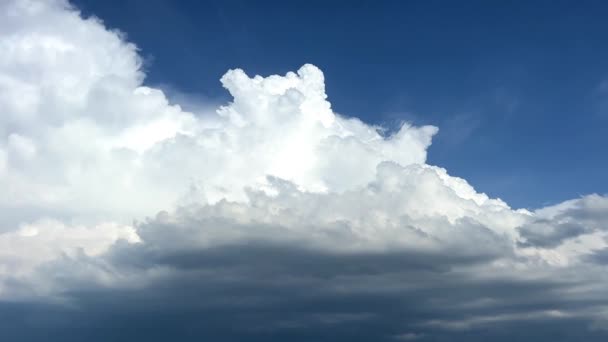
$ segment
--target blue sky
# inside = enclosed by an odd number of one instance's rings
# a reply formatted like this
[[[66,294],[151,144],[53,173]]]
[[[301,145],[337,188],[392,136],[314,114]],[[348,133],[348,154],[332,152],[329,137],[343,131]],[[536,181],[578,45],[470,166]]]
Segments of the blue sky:
[[[337,112],[393,128],[402,120],[439,126],[440,132],[429,151],[429,163],[447,168],[451,174],[465,178],[479,190],[503,199],[515,207],[536,208],[586,194],[608,192],[608,159],[604,150],[608,143],[608,47],[606,43],[608,6],[600,1],[483,2],[401,1],[343,3],[263,1],[181,1],[155,0],[99,1],[77,0],[75,4],[86,14],[96,14],[109,26],[125,32],[129,40],[136,43],[147,62],[147,83],[218,102],[228,101],[229,95],[217,81],[227,69],[239,67],[251,74],[270,75],[296,69],[304,63],[313,63],[324,71],[329,99]]]

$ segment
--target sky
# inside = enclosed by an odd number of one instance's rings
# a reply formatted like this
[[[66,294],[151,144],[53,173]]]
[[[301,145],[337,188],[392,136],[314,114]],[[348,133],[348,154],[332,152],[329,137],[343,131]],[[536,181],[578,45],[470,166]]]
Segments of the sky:
[[[608,80],[604,72],[604,9],[601,2],[455,3],[439,2],[353,2],[348,9],[338,5],[226,2],[3,0],[0,6],[0,337],[12,341],[229,341],[603,341],[608,337],[608,199],[604,177],[608,163],[601,152],[606,140]]]
[[[76,4],[86,13],[100,16],[109,27],[119,29],[138,45],[147,61],[147,82],[179,92],[221,101],[228,99],[217,81],[227,69],[239,67],[253,74],[266,75],[294,70],[304,63],[312,63],[324,70],[333,108],[338,112],[392,129],[402,120],[438,126],[441,130],[429,152],[429,160],[468,180],[482,191],[505,200],[514,206],[533,209],[593,192],[604,194],[608,189],[604,176],[608,171],[608,159],[603,156],[608,140],[605,130],[608,124],[607,92],[608,72],[608,49],[605,44],[607,7],[602,1],[533,1],[524,5],[509,2],[385,1],[377,5],[370,1],[355,1],[346,6],[340,2],[226,1],[175,1],[159,0],[96,1],[76,0]]]

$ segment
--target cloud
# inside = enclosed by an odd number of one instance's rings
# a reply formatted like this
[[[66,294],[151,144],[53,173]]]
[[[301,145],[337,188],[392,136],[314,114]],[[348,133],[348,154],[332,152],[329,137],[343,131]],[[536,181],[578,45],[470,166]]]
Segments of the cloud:
[[[492,199],[440,167],[427,164],[425,155],[438,128],[405,123],[387,137],[384,129],[334,113],[325,93],[323,72],[311,64],[282,76],[248,76],[242,69],[229,70],[220,80],[234,100],[218,108],[214,114],[190,112],[169,101],[162,90],[146,86],[137,48],[120,32],[108,30],[98,18],[83,18],[67,1],[11,1],[0,3],[0,176],[0,318],[3,334],[14,340],[41,340],[51,335],[60,340],[206,339],[217,340],[363,340],[500,340],[549,338],[557,330],[567,338],[605,339],[607,305],[603,267],[607,244],[608,198],[593,194],[532,212],[512,209],[500,199]]]

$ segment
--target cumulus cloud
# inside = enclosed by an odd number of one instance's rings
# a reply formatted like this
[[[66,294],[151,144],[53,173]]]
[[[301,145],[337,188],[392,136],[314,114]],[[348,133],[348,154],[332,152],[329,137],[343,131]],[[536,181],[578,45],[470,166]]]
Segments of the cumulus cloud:
[[[0,315],[6,335],[16,340],[41,340],[51,332],[65,341],[87,339],[116,340],[208,337],[215,340],[442,340],[455,335],[471,340],[547,337],[547,331],[567,331],[570,337],[604,338],[608,306],[603,271],[607,252],[608,198],[591,195],[534,211],[512,209],[504,202],[479,192],[464,180],[426,162],[426,153],[438,128],[404,123],[390,136],[383,135],[383,129],[334,112],[325,92],[323,72],[310,63],[287,75],[249,76],[241,69],[229,70],[220,81],[234,99],[211,114],[185,110],[168,100],[163,91],[145,86],[138,49],[119,32],[107,29],[98,18],[83,18],[69,3],[61,0],[11,0],[0,3],[0,186]],[[536,329],[534,334],[522,334],[523,327]]]

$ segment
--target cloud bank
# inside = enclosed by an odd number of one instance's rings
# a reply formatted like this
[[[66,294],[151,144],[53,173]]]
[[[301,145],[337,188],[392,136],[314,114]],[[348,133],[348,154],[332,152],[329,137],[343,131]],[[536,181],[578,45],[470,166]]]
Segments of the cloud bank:
[[[512,209],[504,202],[479,193],[463,179],[450,176],[446,170],[426,163],[426,153],[438,128],[405,123],[390,136],[383,129],[334,112],[325,92],[323,72],[310,63],[284,75],[250,77],[241,69],[229,70],[220,81],[234,99],[213,112],[188,112],[168,101],[162,90],[146,86],[137,48],[119,32],[107,29],[98,18],[84,18],[69,3],[59,0],[11,0],[0,3],[0,318],[2,332],[11,340],[43,340],[51,334],[64,341],[98,340],[171,339],[332,341],[569,340],[604,340],[608,334],[608,309],[606,285],[608,198],[594,194],[533,211]]]

